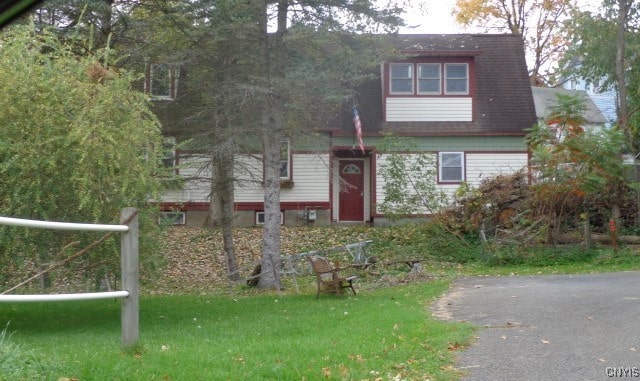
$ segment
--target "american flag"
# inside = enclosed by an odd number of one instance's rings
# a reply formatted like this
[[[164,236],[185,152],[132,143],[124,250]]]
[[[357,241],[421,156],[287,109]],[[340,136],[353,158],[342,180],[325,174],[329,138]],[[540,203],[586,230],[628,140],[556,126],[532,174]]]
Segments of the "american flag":
[[[359,146],[359,147],[364,155],[365,151],[363,140],[362,131],[362,126],[358,111],[357,111],[356,107],[353,107],[353,121]]]

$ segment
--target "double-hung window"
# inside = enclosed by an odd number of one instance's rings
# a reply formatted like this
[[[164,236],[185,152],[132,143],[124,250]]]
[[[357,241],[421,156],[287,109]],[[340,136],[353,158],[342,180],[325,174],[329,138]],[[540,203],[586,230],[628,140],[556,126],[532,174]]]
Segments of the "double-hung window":
[[[464,167],[464,152],[440,152],[438,160],[439,164],[439,182],[460,182],[464,181],[465,168]]]
[[[292,163],[291,144],[289,139],[283,139],[280,144],[279,165],[279,177],[281,186],[286,185],[286,187],[290,187],[293,185],[292,178]],[[266,169],[264,166],[265,162],[263,160],[263,174]]]
[[[164,63],[147,64],[145,86],[145,90],[153,99],[164,100],[173,100],[176,98],[178,78],[179,71],[178,66]]]
[[[418,94],[428,94],[439,95],[441,92],[441,65],[438,63],[426,63],[422,64],[418,64]]]
[[[175,168],[177,163],[176,142],[175,137],[164,137],[163,140],[163,146],[162,144],[163,149],[162,153],[163,153],[162,161],[164,168]]]
[[[391,63],[390,66],[390,89],[392,94],[414,94],[413,86],[414,78],[413,79],[414,65],[411,63]]]
[[[291,180],[291,161],[290,140],[283,140],[281,144],[280,151],[280,180]]]
[[[468,94],[468,84],[469,80],[468,71],[468,65],[465,63],[448,63],[444,65],[445,71],[445,94]]]

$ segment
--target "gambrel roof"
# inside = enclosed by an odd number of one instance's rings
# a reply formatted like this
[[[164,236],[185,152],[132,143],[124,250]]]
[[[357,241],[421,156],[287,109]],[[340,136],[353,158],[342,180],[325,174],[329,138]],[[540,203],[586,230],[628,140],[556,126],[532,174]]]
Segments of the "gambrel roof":
[[[439,57],[454,60],[465,56],[471,63],[471,80],[472,116],[470,121],[384,121],[384,111],[385,91],[380,78],[364,84],[359,88],[358,105],[365,135],[387,132],[419,136],[493,136],[526,135],[525,130],[536,123],[536,114],[527,71],[522,36],[510,34],[400,34],[389,36],[392,42],[407,60],[431,59]],[[341,126],[344,133],[350,133],[352,126],[346,118]],[[382,79],[386,71],[381,70]]]

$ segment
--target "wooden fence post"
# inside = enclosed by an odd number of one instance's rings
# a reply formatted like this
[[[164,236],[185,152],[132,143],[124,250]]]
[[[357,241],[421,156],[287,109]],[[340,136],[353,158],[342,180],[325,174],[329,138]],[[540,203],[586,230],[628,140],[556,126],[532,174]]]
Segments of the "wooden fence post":
[[[130,207],[121,210],[121,221],[131,220],[127,223],[129,230],[121,234],[121,279],[122,289],[129,292],[128,297],[122,299],[121,312],[121,342],[123,347],[131,347],[137,343],[139,336],[139,269],[138,246],[138,218],[136,209]]]

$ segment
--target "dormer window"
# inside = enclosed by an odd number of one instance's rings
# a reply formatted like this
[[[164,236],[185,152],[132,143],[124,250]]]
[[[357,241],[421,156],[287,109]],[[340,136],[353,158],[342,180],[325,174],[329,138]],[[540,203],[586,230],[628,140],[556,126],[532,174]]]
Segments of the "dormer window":
[[[389,95],[422,95],[429,96],[452,95],[469,95],[469,63],[465,62],[419,62],[415,63],[389,63]]]
[[[418,64],[418,94],[441,95],[441,65],[438,63],[428,63],[426,64]]]
[[[469,93],[468,88],[469,79],[468,70],[468,64],[464,63],[447,63],[444,65],[445,71],[445,94],[465,95]]]
[[[179,72],[179,68],[175,65],[164,63],[156,63],[152,64],[147,64],[145,80],[145,90],[152,98],[160,100],[174,100],[176,97]]]
[[[400,63],[394,63],[390,65],[391,94],[413,94],[413,64]]]

